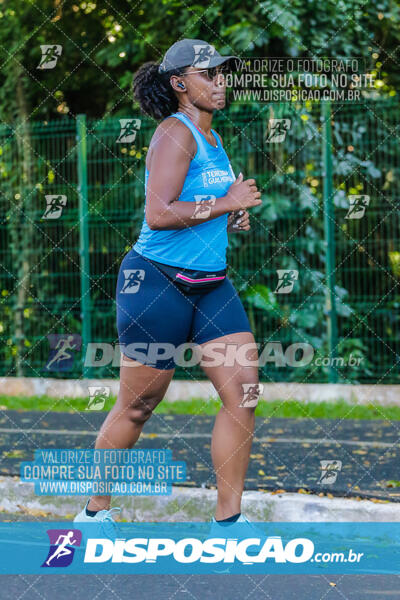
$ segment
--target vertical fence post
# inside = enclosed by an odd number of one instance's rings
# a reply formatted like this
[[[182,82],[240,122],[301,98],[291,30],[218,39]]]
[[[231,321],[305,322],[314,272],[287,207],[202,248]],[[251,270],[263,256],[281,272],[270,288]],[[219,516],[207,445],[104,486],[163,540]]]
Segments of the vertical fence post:
[[[90,277],[89,250],[88,209],[87,161],[87,140],[86,117],[85,113],[77,115],[78,179],[79,209],[79,221],[80,243],[79,251],[80,259],[81,314],[82,330],[82,339],[83,377],[86,378],[90,376],[90,368],[84,366],[84,360],[86,355],[88,344],[91,340],[91,320]]]
[[[327,328],[329,355],[329,383],[336,383],[338,379],[337,367],[333,363],[334,359],[337,355],[337,343],[338,339],[337,326],[337,318],[335,292],[335,239],[334,216],[333,193],[332,145],[331,106],[329,101],[322,101],[323,153],[323,193],[324,215],[325,247],[326,245],[326,281],[327,287],[326,302]]]

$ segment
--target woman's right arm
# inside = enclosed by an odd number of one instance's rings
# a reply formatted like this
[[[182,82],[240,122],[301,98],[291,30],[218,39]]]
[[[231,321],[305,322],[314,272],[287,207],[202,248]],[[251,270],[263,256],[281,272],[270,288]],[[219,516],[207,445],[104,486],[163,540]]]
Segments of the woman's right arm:
[[[163,121],[157,129],[152,140],[146,201],[146,221],[150,229],[179,229],[188,227],[211,220],[231,211],[258,205],[261,201],[261,194],[257,190],[254,179],[245,181],[239,177],[229,189],[225,196],[216,199],[215,204],[208,207],[209,213],[206,218],[196,218],[199,203],[188,201],[179,201],[190,163],[196,152],[197,146],[190,129],[177,119],[171,118]]]

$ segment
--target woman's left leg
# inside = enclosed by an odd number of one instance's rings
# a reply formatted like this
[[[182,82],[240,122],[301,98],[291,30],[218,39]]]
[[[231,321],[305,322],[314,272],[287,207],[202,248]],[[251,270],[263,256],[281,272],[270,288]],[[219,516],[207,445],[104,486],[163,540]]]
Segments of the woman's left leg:
[[[258,398],[258,353],[253,334],[248,331],[229,334],[199,345],[201,360],[200,365],[213,384],[222,401],[223,405],[216,417],[212,435],[211,454],[217,482],[218,498],[215,516],[216,520],[222,520],[241,512],[241,499],[244,487],[245,477],[248,466],[253,437],[255,418],[254,413]],[[211,362],[206,356],[210,355],[211,347],[216,343],[214,357],[218,354],[222,359]],[[232,352],[236,345],[236,353]]]

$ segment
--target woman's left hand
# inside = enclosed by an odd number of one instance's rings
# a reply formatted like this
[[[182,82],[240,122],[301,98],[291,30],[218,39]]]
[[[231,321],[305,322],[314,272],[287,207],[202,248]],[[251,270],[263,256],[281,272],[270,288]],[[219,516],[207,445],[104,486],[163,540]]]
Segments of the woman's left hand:
[[[247,210],[241,210],[229,213],[228,220],[228,224],[227,231],[230,232],[246,231],[250,230],[249,214]]]

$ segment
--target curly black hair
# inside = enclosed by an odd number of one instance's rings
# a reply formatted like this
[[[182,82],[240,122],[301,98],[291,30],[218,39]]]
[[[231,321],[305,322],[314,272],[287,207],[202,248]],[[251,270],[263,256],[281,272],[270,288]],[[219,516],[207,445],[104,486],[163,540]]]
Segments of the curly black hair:
[[[186,67],[174,71],[170,71],[166,74],[160,74],[158,70],[159,64],[152,62],[146,62],[137,70],[133,77],[132,87],[135,100],[137,100],[143,113],[159,121],[177,111],[178,107],[178,100],[169,81],[170,75],[180,75],[185,72]]]

